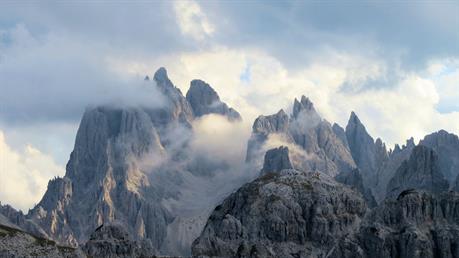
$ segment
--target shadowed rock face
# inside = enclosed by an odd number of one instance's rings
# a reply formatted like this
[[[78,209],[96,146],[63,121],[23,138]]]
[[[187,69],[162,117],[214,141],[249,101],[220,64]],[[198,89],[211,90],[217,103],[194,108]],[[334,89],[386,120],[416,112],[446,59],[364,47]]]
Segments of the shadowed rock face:
[[[427,193],[414,190],[401,192],[397,199],[388,200],[373,210],[369,214],[361,224],[360,228],[350,235],[340,241],[329,257],[361,258],[368,257],[380,258],[387,257],[459,257],[459,195],[453,192],[445,193],[435,196]]]
[[[193,254],[198,256],[227,257],[323,257],[339,238],[358,225],[366,210],[366,205],[360,195],[322,174],[307,174],[292,170],[283,170],[278,174],[267,174],[244,186],[230,196],[220,205],[212,213],[201,235],[193,244]]]
[[[281,146],[281,147],[269,150],[266,152],[264,160],[264,164],[261,172],[262,174],[273,173],[279,172],[284,169],[292,169],[293,167],[289,158],[289,151],[287,147]]]
[[[91,235],[89,239],[82,249],[90,257],[114,257],[112,258],[121,257],[153,257],[157,252],[151,245],[151,243],[146,241],[137,241],[133,239],[121,224],[110,224],[108,225],[100,225]]]
[[[437,153],[438,157],[438,164],[445,178],[449,181],[452,186],[454,186],[455,179],[459,176],[459,140],[458,136],[447,132],[444,130],[440,130],[440,131],[430,134],[424,137],[424,139],[420,141],[419,145],[424,145],[431,148]]]
[[[345,141],[342,140],[342,135],[337,135],[329,122],[321,119],[310,100],[303,95],[300,101],[294,99],[293,112],[290,119],[282,109],[276,114],[268,116],[259,116],[255,121],[253,125],[251,138],[249,138],[246,161],[261,165],[262,158],[267,149],[271,147],[270,137],[274,137],[281,138],[284,145],[293,146],[290,150],[292,155],[290,156],[293,166],[298,169],[305,171],[319,171],[334,176],[343,171],[350,171],[356,167]]]
[[[364,185],[362,176],[359,170],[360,169],[355,169],[349,172],[344,172],[339,174],[335,177],[336,181],[337,181],[344,184],[361,193],[370,208],[374,207],[378,204],[377,203],[373,195],[372,194],[371,190]]]
[[[366,129],[354,112],[352,112],[346,127],[346,138],[353,158],[356,164],[362,173],[362,175],[365,185],[370,186],[375,185],[374,179],[377,171],[388,158],[387,152],[385,146],[380,139],[375,142],[371,136],[367,133]]]
[[[241,116],[237,111],[233,109],[228,107],[226,103],[222,102],[216,91],[208,84],[201,80],[193,80],[187,93],[186,98],[190,104],[196,117],[200,117],[207,114],[218,114],[222,115],[226,117],[231,121],[237,120],[241,120]]]
[[[387,186],[389,182],[393,177],[397,170],[399,168],[403,161],[408,160],[412,151],[415,146],[413,138],[407,140],[405,145],[403,145],[401,149],[397,143],[393,151],[389,152],[389,156],[387,160],[382,165],[378,170],[377,174],[375,177],[376,181],[376,185],[370,186],[377,202],[382,202],[386,196]]]
[[[448,190],[448,182],[444,178],[439,166],[437,154],[431,149],[422,145],[419,145],[414,148],[408,161],[404,161],[397,170],[394,176],[390,181],[387,187],[387,197],[391,198],[395,198],[403,191],[409,189],[418,189],[428,191],[434,193],[440,193]]]
[[[0,257],[10,258],[19,257],[36,257],[59,258],[82,258],[86,257],[81,250],[58,245],[53,241],[43,238],[31,235],[16,228],[3,225],[0,225]]]

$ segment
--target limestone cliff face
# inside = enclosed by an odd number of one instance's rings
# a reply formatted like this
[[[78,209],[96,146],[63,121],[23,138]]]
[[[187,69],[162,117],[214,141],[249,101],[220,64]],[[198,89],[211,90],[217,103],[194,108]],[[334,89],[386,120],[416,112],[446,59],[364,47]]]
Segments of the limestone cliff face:
[[[359,258],[370,257],[380,258],[387,257],[459,257],[459,210],[459,194],[451,192],[435,196],[427,193],[414,190],[409,190],[401,193],[396,199],[388,200],[370,212],[363,221],[359,229],[340,241],[332,251],[329,257],[355,257]]]
[[[158,252],[153,247],[150,242],[142,240],[136,240],[131,237],[122,224],[103,224],[96,229],[91,235],[89,239],[82,248],[85,254],[89,257],[105,257],[110,258],[127,257],[152,257]]]
[[[403,161],[407,160],[410,156],[413,149],[415,146],[413,138],[407,140],[406,144],[401,147],[397,144],[394,149],[394,150],[389,152],[388,159],[384,162],[382,164],[380,168],[378,168],[377,173],[375,179],[376,180],[375,185],[371,186],[372,192],[376,199],[378,203],[383,201],[386,196],[387,188],[388,183],[393,177],[395,173]]]
[[[141,167],[140,161],[147,156],[161,156],[164,152],[164,148],[161,143],[159,136],[149,116],[145,111],[135,108],[120,109],[107,107],[100,107],[87,110],[84,115],[76,138],[74,150],[68,163],[65,177],[56,179],[50,182],[46,193],[38,205],[30,212],[29,216],[46,230],[52,238],[64,243],[76,244],[86,241],[91,232],[101,224],[117,220],[124,221],[129,225],[128,229],[133,235],[150,239],[155,246],[159,246],[166,233],[166,227],[171,219],[166,210],[152,198],[146,199],[142,197],[147,193],[155,197],[159,197],[153,189],[149,188],[150,182]],[[144,229],[142,233],[135,230],[139,227]],[[144,225],[136,225],[137,221]]]
[[[347,172],[343,172],[339,174],[335,177],[336,181],[344,184],[347,185],[358,192],[360,192],[370,208],[377,206],[377,203],[370,189],[371,188],[366,187],[363,181],[363,178],[361,174],[359,169],[354,169],[354,170]]]
[[[388,158],[388,155],[385,146],[380,139],[376,139],[376,143],[368,133],[365,127],[354,112],[352,112],[346,127],[346,138],[353,158],[356,164],[362,172],[362,175],[365,185],[370,186],[375,185],[374,179],[378,170]]]
[[[216,91],[211,88],[207,83],[201,80],[192,80],[190,86],[190,87],[186,95],[186,98],[190,104],[196,117],[200,117],[207,114],[218,114],[222,115],[226,117],[232,121],[237,120],[241,120],[241,116],[237,111],[232,108],[228,107],[227,104],[222,102]]]
[[[269,146],[276,143],[272,143],[272,136],[280,139],[280,145],[291,145],[291,160],[294,167],[300,170],[307,171],[319,171],[334,176],[343,171],[350,171],[356,167],[349,150],[342,139],[342,135],[336,134],[330,123],[322,119],[316,111],[311,101],[303,95],[300,101],[294,99],[293,112],[290,118],[282,109],[276,114],[268,116],[261,116],[256,119],[253,125],[251,138],[248,143],[246,161],[261,164],[262,158],[267,148],[276,146]]]
[[[220,205],[215,208],[199,238],[193,242],[193,255],[208,257],[324,257],[337,240],[358,225],[366,210],[366,204],[359,194],[336,182],[324,174],[314,173],[304,173],[294,170],[283,170],[279,173],[269,173],[242,187],[236,192],[231,195]]]
[[[448,190],[448,181],[444,177],[440,169],[438,158],[437,154],[431,149],[422,145],[418,145],[413,150],[410,156],[409,160],[405,160],[397,170],[394,176],[390,181],[387,187],[387,192],[386,197],[393,198],[397,197],[402,191],[410,189],[416,189],[428,191],[434,193],[440,193]]]
[[[419,145],[424,145],[431,148],[437,153],[439,166],[444,176],[453,188],[455,180],[459,174],[459,140],[458,136],[447,132],[444,130],[440,130],[440,131],[430,134],[424,137],[424,139],[420,141]]]
[[[97,227],[113,223],[121,224],[134,241],[141,240],[159,252],[175,255],[189,255],[191,242],[202,228],[208,212],[215,204],[211,201],[196,208],[194,202],[182,200],[188,198],[187,194],[205,190],[211,182],[213,171],[222,168],[209,165],[207,161],[200,163],[200,172],[191,164],[194,160],[188,145],[193,134],[192,124],[194,117],[192,105],[172,83],[163,67],[154,74],[153,81],[144,81],[161,92],[165,104],[159,107],[137,106],[103,106],[88,108],[84,114],[77,133],[74,147],[63,178],[56,178],[49,182],[48,189],[40,202],[28,214],[21,217],[21,227],[32,225],[45,236],[61,243],[75,246],[84,244]],[[171,239],[174,233],[170,227],[181,229],[182,239]],[[197,221],[192,230],[188,230],[188,221]],[[197,186],[193,187],[190,183],[203,185],[202,190]],[[204,90],[214,92],[208,84]],[[217,197],[220,189],[212,189]],[[208,113],[221,111],[210,109]],[[228,114],[232,116],[238,112]]]
[[[279,172],[284,169],[292,169],[293,167],[290,160],[288,147],[281,146],[281,147],[269,150],[266,152],[264,160],[264,164],[261,173],[264,174],[271,173],[275,173]]]

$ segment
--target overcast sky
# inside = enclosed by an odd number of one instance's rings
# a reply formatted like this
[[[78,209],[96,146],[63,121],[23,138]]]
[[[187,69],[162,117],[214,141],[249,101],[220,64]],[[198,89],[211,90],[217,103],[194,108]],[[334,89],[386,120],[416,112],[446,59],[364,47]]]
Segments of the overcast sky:
[[[312,2],[250,1],[124,2],[51,2],[1,1],[0,9],[0,200],[26,209],[39,200],[50,177],[63,174],[73,143],[78,124],[85,107],[115,101],[149,101],[142,85],[143,77],[154,73],[157,68],[165,66],[174,84],[186,92],[192,79],[203,79],[215,88],[222,99],[241,113],[248,128],[257,115],[275,113],[281,108],[289,109],[295,97],[308,96],[325,119],[345,126],[350,112],[354,110],[374,137],[381,137],[390,147],[413,136],[418,140],[428,133],[442,129],[459,134],[459,1],[316,1]],[[23,182],[13,187],[12,179]],[[24,196],[17,196],[20,188]]]

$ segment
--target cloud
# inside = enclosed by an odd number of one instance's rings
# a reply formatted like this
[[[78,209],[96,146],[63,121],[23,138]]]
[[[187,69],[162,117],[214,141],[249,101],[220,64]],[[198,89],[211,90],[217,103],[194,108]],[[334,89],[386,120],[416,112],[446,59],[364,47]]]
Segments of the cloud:
[[[209,21],[207,17],[198,4],[194,1],[175,1],[173,4],[177,22],[182,33],[185,35],[197,40],[201,41],[212,35],[215,29],[213,24]]]
[[[230,122],[227,118],[220,115],[210,114],[193,121],[193,136],[191,144],[192,153],[200,155],[204,155],[210,159],[224,161],[230,164],[241,164],[245,159],[247,141],[250,135],[250,128],[247,123],[237,122]]]
[[[110,104],[115,103],[119,105],[139,105],[156,107],[164,105],[164,100],[161,95],[152,84],[148,84],[143,81],[143,75],[134,75],[126,73],[117,73],[109,68],[108,54],[101,50],[110,47],[90,42],[75,42],[70,38],[50,33],[43,37],[35,37],[24,25],[20,24],[11,29],[1,31],[0,43],[2,39],[7,43],[0,44],[1,55],[0,66],[0,77],[3,93],[0,98],[3,107],[0,111],[0,116],[10,122],[30,123],[42,120],[55,121],[78,121],[85,108],[90,105]]]
[[[62,176],[64,173],[64,168],[58,165],[54,162],[53,158],[30,145],[28,145],[20,152],[13,150],[5,141],[4,134],[0,130],[0,200],[4,203],[13,204],[15,208],[19,208],[25,212],[35,204],[39,202],[45,191],[48,181],[55,176]]]
[[[345,125],[351,111],[356,111],[374,138],[380,137],[390,145],[403,142],[412,135],[418,140],[424,135],[443,128],[459,135],[458,111],[445,113],[437,111],[437,106],[448,91],[455,92],[457,88],[454,79],[444,80],[453,83],[439,83],[439,79],[424,71],[427,67],[417,73],[404,70],[400,67],[392,68],[399,78],[389,87],[362,87],[370,81],[386,80],[389,64],[382,59],[375,59],[358,55],[356,56],[339,52],[330,52],[325,60],[317,60],[300,70],[290,71],[276,58],[258,49],[231,49],[219,47],[211,50],[178,55],[167,66],[174,81],[185,92],[191,79],[199,78],[204,80],[214,87],[224,101],[241,112],[245,123],[251,124],[258,115],[275,113],[282,108],[290,110],[294,98],[303,95],[310,97],[319,113],[327,120]],[[247,64],[250,64],[251,77],[250,84],[240,79],[240,74],[246,70]],[[452,67],[448,62],[443,63],[448,67]],[[445,74],[442,78],[448,78]],[[452,93],[452,99],[456,99]]]

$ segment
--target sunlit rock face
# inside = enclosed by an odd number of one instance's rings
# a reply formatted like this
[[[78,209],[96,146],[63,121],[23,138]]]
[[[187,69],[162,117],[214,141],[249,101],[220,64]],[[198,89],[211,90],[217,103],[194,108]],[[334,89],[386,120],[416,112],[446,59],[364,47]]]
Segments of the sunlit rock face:
[[[88,108],[83,115],[77,134],[74,147],[63,178],[56,178],[49,182],[47,191],[40,202],[27,215],[23,215],[23,220],[28,221],[47,237],[64,244],[75,246],[84,244],[99,225],[114,223],[120,224],[133,240],[142,240],[146,246],[150,246],[159,253],[174,255],[189,255],[191,243],[199,234],[209,213],[227,192],[231,191],[237,186],[213,179],[216,170],[225,172],[229,168],[221,165],[219,160],[201,160],[198,173],[194,168],[195,155],[189,148],[193,133],[192,125],[195,117],[192,105],[171,82],[164,68],[160,68],[154,75],[152,81],[148,80],[143,81],[150,87],[157,87],[161,99],[164,105],[131,106],[118,104]],[[228,117],[231,121],[241,119],[236,110],[222,108],[227,106],[224,102],[219,101],[220,108],[213,109],[212,103],[220,98],[207,83],[201,90],[211,94],[202,100],[212,100],[201,115],[216,113]]]
[[[337,135],[329,122],[322,119],[315,109],[311,101],[303,95],[300,101],[294,99],[293,112],[290,117],[282,110],[275,114],[267,116],[259,116],[255,121],[252,128],[252,134],[248,143],[246,161],[261,165],[262,159],[265,151],[270,148],[285,145],[290,147],[290,158],[294,168],[305,171],[318,171],[333,176],[338,174],[343,171],[350,171],[356,167],[351,155],[348,147],[342,139],[342,135]]]
[[[409,189],[416,189],[428,191],[434,193],[440,193],[448,190],[449,185],[447,180],[444,177],[439,165],[439,159],[436,153],[431,149],[422,145],[419,145],[414,148],[408,160],[405,160],[397,170],[394,176],[390,181],[387,187],[387,191],[386,198],[395,198],[402,192]]]

